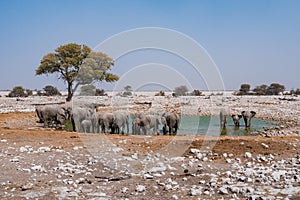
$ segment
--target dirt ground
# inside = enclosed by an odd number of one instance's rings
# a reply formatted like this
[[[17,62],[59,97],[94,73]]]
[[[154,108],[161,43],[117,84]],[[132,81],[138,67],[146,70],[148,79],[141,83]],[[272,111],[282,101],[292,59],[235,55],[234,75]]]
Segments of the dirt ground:
[[[168,190],[160,189],[158,181],[145,179],[121,171],[113,173],[99,155],[97,161],[93,162],[94,157],[82,136],[78,133],[46,129],[40,124],[36,123],[37,119],[35,113],[9,113],[0,115],[0,158],[1,162],[0,199],[81,199],[85,198],[92,199],[160,199],[199,199],[199,197],[188,196],[188,191],[181,190],[171,195]],[[272,155],[278,159],[299,157],[300,136],[270,137],[250,136],[228,137],[224,136],[218,137],[209,137],[197,136],[187,141],[183,137],[175,141],[173,136],[146,136],[140,137],[129,135],[106,135],[105,137],[114,145],[123,149],[131,156],[135,154],[139,155],[155,154],[171,143],[186,142],[181,156],[186,157],[192,156],[190,148],[200,149],[210,144],[212,155],[208,158],[213,161],[208,164],[224,170],[231,167],[226,162],[223,153],[232,154],[232,159],[243,158],[246,152],[252,153],[252,157],[259,155]],[[200,173],[197,167],[187,167],[186,170],[180,170],[173,176],[167,174],[165,179],[172,177],[179,181],[184,177],[194,173]],[[62,167],[68,163],[73,166],[77,165],[73,170],[85,170],[84,180],[80,176],[80,172],[71,174],[67,171],[58,174],[59,170],[63,171]],[[100,134],[88,134],[83,136],[96,140],[101,137]],[[230,196],[224,196],[216,194],[206,199],[230,198]],[[146,191],[136,189],[138,183],[146,186]],[[88,164],[78,168],[79,164],[93,163],[90,169]],[[177,145],[172,145],[172,151],[177,152]],[[295,195],[289,198],[296,199],[300,197]],[[121,188],[127,188],[128,192],[124,191]],[[191,179],[191,185],[196,184]]]

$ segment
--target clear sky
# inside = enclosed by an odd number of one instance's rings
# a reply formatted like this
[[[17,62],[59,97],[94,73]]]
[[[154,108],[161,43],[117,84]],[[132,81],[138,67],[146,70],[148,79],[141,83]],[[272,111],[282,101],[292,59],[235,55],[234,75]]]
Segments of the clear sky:
[[[80,44],[85,44],[93,48],[109,37],[120,32],[135,28],[148,27],[159,27],[171,29],[184,33],[195,40],[205,48],[219,68],[225,84],[226,89],[238,89],[241,83],[250,83],[252,88],[258,85],[278,82],[285,85],[287,89],[300,88],[300,1],[296,0],[218,0],[214,1],[192,0],[93,0],[82,1],[72,0],[0,0],[0,39],[1,43],[0,48],[0,90],[11,89],[15,86],[20,85],[30,89],[41,89],[46,85],[50,84],[62,89],[66,88],[62,81],[57,81],[55,76],[35,76],[35,70],[38,66],[42,57],[48,53],[53,51],[60,45],[72,42]],[[118,60],[112,71],[120,76],[135,65],[145,62],[161,62],[165,64],[164,60],[171,60],[167,64],[172,67],[179,63],[183,66],[184,62],[165,53],[146,51],[124,56]],[[205,89],[204,85],[191,77],[191,84],[196,89]],[[101,85],[109,89],[108,84]]]

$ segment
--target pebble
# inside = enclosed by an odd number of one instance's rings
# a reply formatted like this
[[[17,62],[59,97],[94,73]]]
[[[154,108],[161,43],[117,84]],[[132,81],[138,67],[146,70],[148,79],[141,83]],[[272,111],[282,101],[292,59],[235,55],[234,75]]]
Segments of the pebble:
[[[252,156],[253,155],[249,152],[246,152],[244,156],[246,158],[251,158]]]
[[[219,190],[218,190],[220,194],[228,194],[228,192],[227,188],[223,186],[224,187],[219,188]]]
[[[138,192],[144,192],[146,189],[147,188],[143,185],[137,185],[135,190]]]
[[[201,195],[202,191],[201,193],[201,188],[191,188],[189,192],[189,195],[192,196],[196,196]]]

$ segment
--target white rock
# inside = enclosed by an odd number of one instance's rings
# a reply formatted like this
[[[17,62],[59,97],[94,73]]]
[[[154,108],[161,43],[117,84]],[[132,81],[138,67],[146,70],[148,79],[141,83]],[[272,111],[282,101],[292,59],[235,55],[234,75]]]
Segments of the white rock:
[[[1,141],[0,139],[0,142],[5,143],[7,143],[7,140],[6,139],[2,139]]]
[[[122,193],[126,193],[129,189],[130,188],[125,187],[124,186],[121,190]]]
[[[40,147],[38,150],[38,152],[50,152],[51,150],[51,148],[49,147]]]
[[[185,158],[186,157],[173,157],[169,160],[171,160],[171,162],[183,162]]]
[[[13,157],[15,158],[10,159],[10,162],[19,162],[19,158],[17,157]]]
[[[205,157],[201,160],[204,162],[208,161],[208,159],[209,158]]]
[[[247,158],[251,158],[252,156],[253,155],[249,152],[246,152],[244,157]]]
[[[224,187],[219,188],[219,190],[218,190],[220,194],[228,194],[228,192],[227,188],[223,186]]]
[[[138,192],[142,192],[146,190],[146,187],[142,185],[137,185],[135,190]]]
[[[147,179],[153,179],[153,176],[149,174],[144,174],[144,178]]]
[[[191,153],[196,154],[200,153],[200,150],[199,149],[191,148],[190,151]]]
[[[27,152],[28,150],[28,149],[24,147],[20,147],[19,151],[22,152]]]
[[[199,188],[191,188],[189,192],[189,195],[192,196],[196,196],[201,195],[201,189]]]
[[[24,191],[27,190],[28,190],[33,188],[33,184],[28,182],[29,183],[27,183],[20,188]]]
[[[208,195],[210,195],[210,192],[207,190],[206,189],[203,193],[203,194]]]
[[[268,149],[269,147],[267,144],[263,143],[260,144],[265,148]]]
[[[279,170],[279,171],[274,172],[271,174],[272,178],[276,181],[280,181],[281,176],[285,175],[286,173],[287,172],[283,170]]]
[[[177,195],[173,194],[175,195],[172,195],[172,198],[176,200],[178,200],[179,199]]]
[[[166,190],[167,191],[172,189],[172,185],[168,184],[166,186],[165,184],[164,190]]]

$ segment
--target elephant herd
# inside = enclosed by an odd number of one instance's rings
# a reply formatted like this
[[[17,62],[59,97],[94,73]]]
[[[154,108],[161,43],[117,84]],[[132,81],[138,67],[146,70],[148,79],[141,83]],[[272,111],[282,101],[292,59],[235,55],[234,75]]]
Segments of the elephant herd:
[[[79,106],[73,107],[69,104],[62,104],[60,105],[45,105],[36,107],[36,112],[40,123],[44,123],[44,127],[60,127],[64,126],[66,121],[71,122],[73,131],[83,132],[104,133],[129,134],[130,130],[129,125],[129,118],[131,118],[130,114],[126,111],[122,110],[118,110],[113,112],[97,112],[94,106],[89,106],[81,107]],[[172,135],[176,135],[180,124],[180,118],[178,114],[173,112],[167,112],[163,113],[155,113],[149,114],[141,113],[134,116],[131,123],[131,134],[150,134],[150,133],[159,135],[162,131],[163,135],[169,134]],[[239,114],[231,114],[235,127],[238,128],[240,124],[240,119],[243,118],[245,123],[245,127],[249,128],[251,124],[251,119],[257,114],[253,111],[244,111]],[[221,109],[220,114],[220,126],[222,130],[226,130],[226,124],[230,115],[228,110],[224,109]]]
[[[239,122],[241,118],[243,118],[245,125],[246,128],[249,128],[251,125],[251,120],[256,114],[256,112],[252,111],[242,111],[241,114],[232,114],[231,116],[234,123],[234,125],[237,129],[240,125],[240,122]],[[225,109],[221,109],[220,114],[220,125],[221,129],[225,129],[226,128],[226,124],[230,115],[229,116],[229,111]]]
[[[36,112],[40,123],[44,123],[44,127],[61,127],[65,125],[66,119],[72,123],[73,131],[85,132],[102,133],[113,133],[122,134],[126,133],[129,134],[129,121],[130,115],[127,111],[119,110],[112,112],[97,112],[93,106],[87,107],[73,107],[68,104],[61,105],[48,105],[40,106],[36,107]],[[168,132],[171,136],[171,134],[176,135],[180,122],[180,118],[178,114],[166,112],[161,114],[147,114],[141,113],[136,115],[132,122],[132,134],[147,134],[151,133],[151,129],[153,134],[160,134],[159,126],[162,126],[162,132],[165,136]]]

